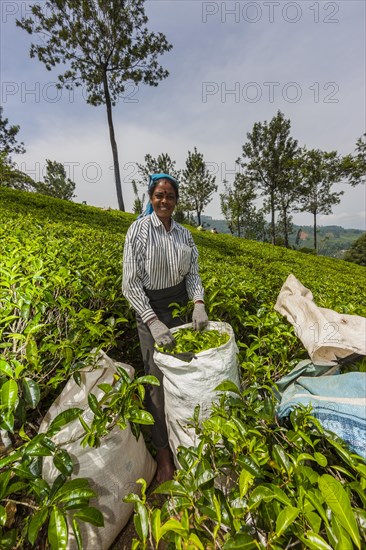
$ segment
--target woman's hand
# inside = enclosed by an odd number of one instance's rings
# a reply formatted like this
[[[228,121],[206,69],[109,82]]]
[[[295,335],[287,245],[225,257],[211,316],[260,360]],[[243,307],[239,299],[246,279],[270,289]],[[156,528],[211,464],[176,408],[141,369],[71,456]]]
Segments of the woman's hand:
[[[175,345],[175,340],[171,332],[168,327],[157,318],[156,318],[147,324],[155,341],[158,346],[171,347],[172,349]]]
[[[194,308],[192,318],[193,329],[198,331],[202,330],[207,326],[208,322],[208,318],[207,314],[205,310],[205,307],[203,302],[196,302],[194,306]]]

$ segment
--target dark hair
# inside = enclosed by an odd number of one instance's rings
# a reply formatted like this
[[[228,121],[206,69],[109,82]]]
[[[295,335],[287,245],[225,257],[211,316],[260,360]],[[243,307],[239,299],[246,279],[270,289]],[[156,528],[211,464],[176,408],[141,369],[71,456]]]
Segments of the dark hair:
[[[176,198],[177,202],[178,201],[179,195],[179,191],[178,184],[173,181],[173,180],[162,177],[161,179],[156,180],[151,184],[150,185],[148,189],[148,194],[150,198],[151,198],[153,194],[158,183],[164,180],[171,184],[175,192]]]

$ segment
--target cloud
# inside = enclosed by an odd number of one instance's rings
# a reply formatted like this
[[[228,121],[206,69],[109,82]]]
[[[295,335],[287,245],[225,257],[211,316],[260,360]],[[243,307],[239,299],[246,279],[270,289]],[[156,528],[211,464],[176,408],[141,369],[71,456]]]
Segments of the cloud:
[[[365,131],[364,32],[365,3],[356,1],[340,2],[189,2],[181,0],[149,0],[146,5],[150,29],[165,33],[174,49],[160,58],[162,65],[170,70],[170,76],[156,87],[130,85],[114,109],[113,114],[127,210],[132,208],[133,199],[130,181],[136,172],[136,162],[142,162],[147,152],[155,156],[166,151],[183,168],[188,151],[196,146],[215,173],[220,190],[204,214],[221,217],[219,195],[223,190],[223,179],[234,180],[235,159],[240,155],[246,135],[257,121],[271,120],[279,108],[290,119],[292,136],[307,147],[338,151],[342,154],[353,152],[357,138]],[[47,158],[67,163],[77,184],[77,199],[100,206],[117,206],[105,105],[96,108],[86,105],[82,88],[71,94],[64,89],[57,97],[54,85],[61,67],[49,73],[40,62],[29,58],[30,37],[23,31],[15,28],[15,15],[8,11],[15,6],[21,10],[24,3],[3,2],[1,16],[1,92],[5,115],[11,123],[21,125],[20,139],[25,142],[27,153],[16,159],[36,171]],[[347,187],[341,204],[333,209],[333,217],[326,216],[323,223],[342,221],[352,227],[361,227],[360,205],[365,203],[365,189]]]

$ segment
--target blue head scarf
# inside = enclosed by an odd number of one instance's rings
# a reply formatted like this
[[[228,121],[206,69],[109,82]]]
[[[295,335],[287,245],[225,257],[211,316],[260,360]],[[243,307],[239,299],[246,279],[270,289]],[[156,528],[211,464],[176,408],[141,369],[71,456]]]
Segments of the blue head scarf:
[[[167,174],[161,173],[157,173],[155,174],[151,174],[149,177],[148,192],[150,191],[152,187],[156,184],[157,180],[162,179],[166,179],[172,183],[176,190],[177,189],[179,184],[177,180],[173,177]],[[144,217],[153,213],[153,208],[150,199],[149,199],[147,203],[146,208],[144,212],[137,217],[139,218]]]

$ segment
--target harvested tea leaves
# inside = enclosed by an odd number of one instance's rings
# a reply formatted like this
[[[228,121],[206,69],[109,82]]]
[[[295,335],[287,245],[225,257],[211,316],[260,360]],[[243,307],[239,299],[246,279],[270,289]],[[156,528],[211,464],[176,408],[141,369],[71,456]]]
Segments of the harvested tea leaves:
[[[228,341],[230,337],[228,333],[219,331],[215,329],[203,331],[196,331],[190,328],[183,328],[173,333],[176,343],[175,347],[173,349],[169,349],[163,346],[155,346],[158,351],[171,354],[187,353],[196,354],[206,350],[219,347],[223,345]]]

